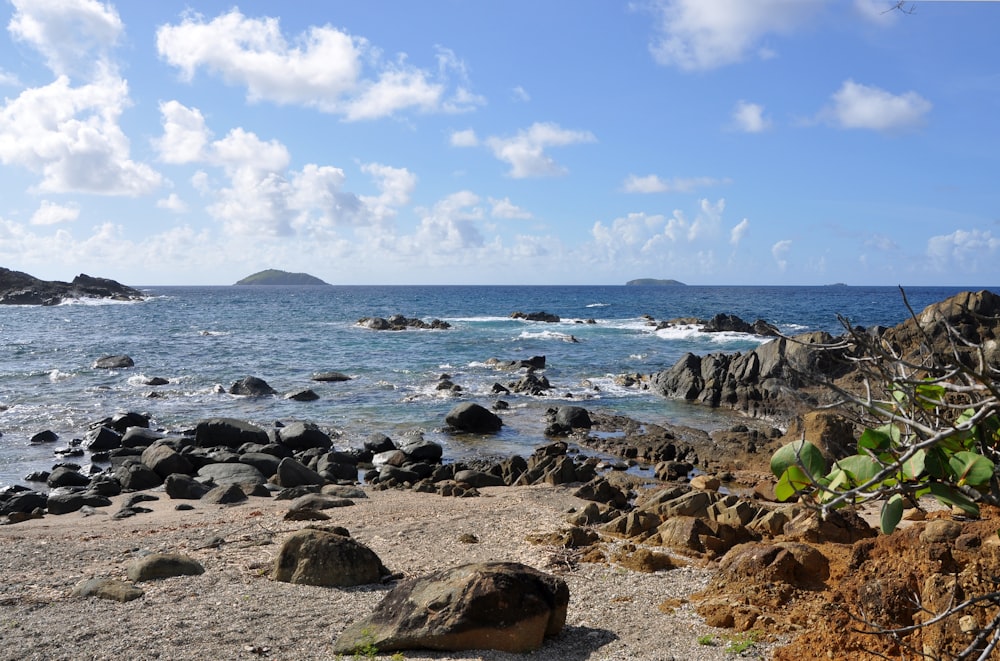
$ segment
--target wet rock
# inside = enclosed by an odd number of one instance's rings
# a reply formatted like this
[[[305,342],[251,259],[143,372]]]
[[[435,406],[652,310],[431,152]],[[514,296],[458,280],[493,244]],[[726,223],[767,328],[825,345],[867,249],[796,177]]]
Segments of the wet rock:
[[[109,355],[98,358],[91,366],[96,369],[118,369],[134,367],[134,361],[129,355]]]
[[[502,421],[498,416],[482,406],[471,402],[465,402],[452,408],[446,416],[445,420],[448,425],[459,431],[471,433],[493,433],[499,431],[502,426]]]
[[[260,397],[276,395],[277,391],[272,388],[268,383],[259,377],[247,376],[240,380],[233,383],[228,390],[229,394],[251,397]]]

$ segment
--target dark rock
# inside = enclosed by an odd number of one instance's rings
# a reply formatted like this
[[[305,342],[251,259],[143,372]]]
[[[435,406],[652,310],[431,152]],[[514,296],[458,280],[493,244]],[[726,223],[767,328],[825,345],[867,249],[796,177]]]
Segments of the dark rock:
[[[503,477],[480,471],[472,470],[464,470],[456,471],[453,478],[455,482],[467,484],[478,489],[479,488],[501,486],[505,485]]]
[[[51,473],[46,483],[50,488],[67,487],[76,487],[87,486],[90,482],[90,478],[76,470],[66,467],[57,467]]]
[[[376,432],[372,434],[365,440],[363,445],[366,450],[376,454],[397,449],[394,443],[389,437],[384,434]]]
[[[507,386],[510,392],[540,396],[544,395],[553,388],[545,376],[530,372],[517,381],[508,383]]]
[[[217,485],[230,484],[262,484],[267,480],[255,466],[241,463],[217,463],[207,465],[198,470],[197,475],[198,479],[209,479]]]
[[[278,555],[271,578],[277,581],[310,585],[341,587],[378,583],[389,573],[376,554],[366,546],[349,537],[325,530],[307,528],[296,532],[286,539]]]
[[[24,273],[0,267],[0,304],[31,305],[57,305],[67,299],[88,298],[106,298],[123,301],[138,301],[146,298],[141,292],[109,279],[92,277],[81,273],[70,283],[59,281],[44,281]]]
[[[446,423],[459,431],[473,433],[491,433],[499,431],[502,426],[502,420],[495,414],[478,404],[466,402],[453,407],[446,416]]]
[[[187,474],[193,474],[195,470],[190,461],[165,443],[158,442],[144,449],[141,456],[141,461],[163,479],[174,473]]]
[[[251,423],[231,418],[213,418],[198,422],[195,429],[195,440],[198,446],[204,447],[223,446],[236,449],[245,443],[256,443],[265,444],[269,443],[268,435],[263,429]]]
[[[514,319],[518,319],[530,321],[539,321],[549,323],[556,323],[561,320],[559,316],[542,311],[529,313],[524,313],[519,311],[515,311],[509,316]]]
[[[29,440],[29,444],[36,444],[51,443],[57,441],[59,437],[53,430],[44,430],[33,435]]]
[[[352,506],[355,504],[352,500],[331,495],[319,493],[311,493],[300,496],[290,503],[289,510],[321,510]]]
[[[134,361],[129,355],[108,355],[97,359],[93,364],[93,368],[100,369],[117,369],[134,367]]]
[[[176,553],[154,553],[140,558],[130,563],[127,567],[127,576],[132,582],[137,582],[189,575],[199,575],[204,573],[204,567],[195,560],[185,555]]]
[[[122,434],[120,441],[121,447],[134,448],[146,448],[150,446],[154,443],[167,437],[164,433],[137,426],[129,426]]]
[[[100,426],[88,432],[86,446],[89,451],[96,452],[111,450],[121,447],[121,441],[122,437],[120,433],[107,426]]]
[[[323,372],[317,373],[312,376],[312,380],[322,382],[341,382],[351,380],[351,377],[339,372],[333,371]]]
[[[401,441],[398,445],[398,449],[404,453],[410,461],[425,462],[435,463],[440,461],[443,455],[443,449],[441,445],[435,442],[426,440],[421,437],[417,438],[407,438]]]
[[[320,474],[304,465],[300,462],[293,458],[285,458],[280,461],[277,469],[275,482],[279,487],[287,488],[305,485],[321,485],[325,483],[325,479]]]
[[[229,394],[251,397],[261,397],[274,395],[278,393],[262,379],[252,376],[247,376],[240,380],[233,383],[228,390]]]
[[[121,485],[124,491],[141,491],[151,489],[159,486],[164,482],[158,474],[142,463],[133,459],[125,462],[114,471],[114,475]]]
[[[242,503],[247,501],[247,496],[238,484],[232,483],[215,487],[208,491],[202,498],[204,502],[211,504],[225,505]]]
[[[80,510],[84,505],[84,496],[82,491],[64,491],[57,493],[50,493],[46,503],[46,508],[49,514],[56,515],[62,515]]]
[[[118,413],[102,424],[111,428],[122,435],[130,428],[135,427],[147,429],[149,426],[149,416],[144,414],[134,412]]]
[[[260,473],[268,478],[276,473],[281,458],[265,452],[247,452],[240,455],[239,459],[240,463],[244,463],[255,467]]]
[[[169,498],[173,499],[194,500],[199,500],[212,489],[209,486],[197,481],[189,475],[183,474],[172,474],[167,476],[164,483],[166,492]]]
[[[285,394],[283,398],[291,400],[303,402],[314,401],[320,399],[319,395],[314,391],[310,389],[300,389]]]
[[[563,580],[517,563],[482,563],[459,566],[400,583],[378,604],[371,615],[349,626],[335,641],[333,651],[337,653],[352,653],[364,646],[371,645],[381,653],[412,649],[429,649],[450,651],[491,649],[523,654],[538,649],[547,637],[559,634],[565,623],[570,591]]]
[[[47,498],[46,494],[31,490],[25,490],[14,494],[5,500],[0,505],[0,515],[5,515],[15,513],[26,513],[31,512],[37,509],[44,509],[46,506]]]
[[[278,430],[280,442],[295,451],[302,451],[312,448],[329,449],[332,445],[332,439],[314,423],[300,422],[293,422]]]

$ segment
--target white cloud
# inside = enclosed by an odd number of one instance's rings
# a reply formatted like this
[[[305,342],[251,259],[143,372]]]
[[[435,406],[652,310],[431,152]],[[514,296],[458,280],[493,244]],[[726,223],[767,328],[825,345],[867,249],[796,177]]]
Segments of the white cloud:
[[[379,196],[361,196],[360,199],[369,209],[373,218],[379,221],[383,221],[396,215],[398,208],[409,203],[412,193],[416,189],[417,176],[405,168],[397,168],[377,163],[363,164],[361,170],[372,177],[380,191]]]
[[[529,102],[531,99],[530,94],[523,87],[519,85],[512,89],[512,95],[514,100],[520,102]]]
[[[510,219],[520,219],[524,220],[533,218],[531,213],[523,209],[512,203],[508,197],[502,199],[490,198],[488,200],[492,206],[491,216],[495,218]]]
[[[714,205],[708,199],[702,199],[699,204],[699,213],[694,221],[688,230],[688,241],[694,241],[704,238],[715,238],[719,233],[723,212],[725,208],[725,199],[719,199]]]
[[[734,125],[737,130],[749,133],[756,133],[763,132],[771,128],[772,122],[769,118],[764,115],[764,107],[758,104],[748,102],[740,100],[734,110],[732,116]]]
[[[156,205],[159,208],[171,211],[175,213],[185,213],[188,209],[187,204],[175,193],[171,193],[168,197],[157,200]]]
[[[0,67],[0,85],[5,86],[16,86],[20,85],[20,82],[16,75],[5,71]]]
[[[168,163],[180,164],[196,162],[205,157],[203,151],[211,135],[206,127],[204,118],[199,110],[188,108],[177,101],[173,100],[159,105],[163,120],[164,135],[160,138],[153,140],[154,147],[158,150],[160,159]]]
[[[729,241],[731,245],[738,246],[749,229],[749,220],[744,218],[744,219],[730,230],[730,237]]]
[[[899,246],[892,238],[886,235],[878,233],[877,232],[864,241],[864,246],[887,252],[891,251],[898,250]]]
[[[0,107],[0,163],[20,165],[43,176],[38,189],[49,192],[75,192],[135,196],[148,193],[162,184],[162,176],[147,165],[129,159],[129,142],[117,121],[129,101],[127,85],[123,79],[107,74],[88,84],[73,88],[65,75],[46,86],[26,90]]]
[[[822,6],[822,2],[803,2],[799,0],[711,0],[655,0],[652,4],[656,17],[658,34],[651,44],[650,49],[656,61],[664,66],[674,66],[687,71],[710,69],[741,61],[754,51],[764,58],[772,57],[774,53],[770,48],[760,44],[768,35],[789,33],[807,22]]]
[[[57,75],[71,75],[105,67],[108,62],[109,50],[114,46],[123,30],[122,22],[113,6],[94,0],[13,0],[15,12],[8,25],[8,30],[15,39],[28,43],[44,56],[50,69]]]
[[[79,217],[80,211],[79,207],[75,204],[67,205],[60,205],[47,200],[43,200],[40,205],[39,209],[35,211],[30,220],[30,224],[46,226],[75,221]]]
[[[188,13],[178,25],[163,25],[157,31],[157,49],[162,58],[179,69],[184,79],[191,80],[200,68],[222,77],[227,83],[246,87],[249,100],[301,105],[344,116],[347,121],[387,117],[403,110],[416,109],[427,112],[462,112],[482,104],[484,99],[474,95],[461,83],[449,94],[451,76],[456,76],[464,83],[464,66],[449,50],[438,49],[438,72],[411,66],[404,54],[389,62],[383,62],[379,51],[364,38],[353,36],[328,25],[310,28],[290,41],[285,38],[277,18],[249,19],[236,8],[207,22],[201,14]],[[366,63],[375,69],[366,72]]]
[[[511,167],[508,176],[515,178],[522,178],[563,175],[567,172],[566,168],[558,164],[545,153],[545,148],[567,146],[575,144],[596,142],[595,136],[588,131],[565,130],[553,123],[535,123],[525,130],[519,131],[517,135],[510,138],[490,137],[485,141],[498,159],[508,163]]]
[[[474,147],[479,145],[478,137],[473,129],[465,129],[467,130],[456,131],[452,132],[449,141],[451,146],[460,147]]]
[[[820,115],[827,117],[842,128],[851,129],[869,129],[881,131],[888,131],[912,128],[923,124],[926,114],[930,112],[932,104],[915,92],[911,91],[899,95],[895,95],[880,88],[857,83],[848,79],[832,97],[833,104]]]
[[[483,219],[483,210],[478,206],[480,201],[477,195],[469,191],[458,191],[437,202],[431,210],[418,210],[421,216],[420,224],[412,236],[401,237],[397,245],[405,255],[422,257],[433,266],[448,262],[463,264],[476,263],[479,256],[479,250],[484,246],[484,239],[475,222]]]
[[[781,240],[772,245],[771,252],[773,258],[779,270],[783,272],[787,269],[788,263],[787,258],[790,252],[792,245],[792,240]]]
[[[934,236],[928,240],[927,255],[939,270],[952,272],[977,272],[981,267],[995,264],[997,251],[1000,246],[1000,238],[993,237],[991,231],[975,230],[957,230],[950,234]]]
[[[656,175],[641,176],[630,174],[623,184],[623,191],[629,193],[659,193],[676,192],[689,193],[699,188],[721,185],[730,183],[730,179],[720,179],[709,177],[698,177],[663,179]]]

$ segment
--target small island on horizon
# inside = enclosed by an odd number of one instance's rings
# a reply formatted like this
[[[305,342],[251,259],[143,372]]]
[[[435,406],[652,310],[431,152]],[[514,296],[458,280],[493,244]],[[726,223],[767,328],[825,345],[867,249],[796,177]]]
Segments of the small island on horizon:
[[[310,285],[329,286],[329,284],[314,276],[304,273],[295,273],[274,269],[267,269],[248,276],[233,284],[234,286],[249,285],[278,285],[291,286]]]
[[[686,286],[685,283],[672,279],[639,278],[641,279],[634,279],[626,282],[626,286]]]

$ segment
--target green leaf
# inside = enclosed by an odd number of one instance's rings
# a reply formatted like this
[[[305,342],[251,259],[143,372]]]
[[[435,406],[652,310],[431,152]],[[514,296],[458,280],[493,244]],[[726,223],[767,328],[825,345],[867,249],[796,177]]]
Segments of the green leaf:
[[[925,470],[928,475],[938,479],[946,479],[949,469],[947,456],[942,449],[938,447],[934,447],[929,449],[925,457]]]
[[[914,455],[903,464],[903,475],[906,480],[916,480],[924,473],[926,460],[926,451],[922,450],[918,450]]]
[[[941,385],[934,383],[924,383],[916,386],[915,393],[919,404],[926,410],[930,410],[941,404],[946,392],[945,388]]]
[[[872,479],[882,468],[875,460],[868,456],[864,455],[852,455],[836,462],[835,467],[847,472],[851,476],[854,487],[865,483]]]
[[[783,502],[795,497],[800,493],[813,486],[812,480],[797,466],[790,466],[781,476],[775,487],[775,494],[776,498],[779,502]]]
[[[994,465],[992,461],[982,455],[968,451],[963,451],[957,453],[949,459],[949,466],[955,474],[959,486],[969,485],[977,486],[987,483],[994,474]]]
[[[884,534],[891,534],[895,529],[901,520],[904,507],[903,497],[899,494],[895,494],[883,504],[880,519],[880,525],[881,529]]]
[[[858,446],[876,451],[880,451],[888,449],[891,445],[891,438],[889,435],[877,430],[871,429],[866,429],[861,435],[858,441]]]
[[[977,504],[953,487],[939,483],[933,483],[929,485],[930,491],[940,503],[950,507],[957,507],[968,514],[972,516],[978,517],[979,511]]]
[[[814,445],[808,442],[802,440],[790,442],[775,452],[771,459],[770,466],[773,474],[778,477],[783,476],[790,467],[801,465],[809,475],[818,477],[826,473],[826,463],[820,450]]]

